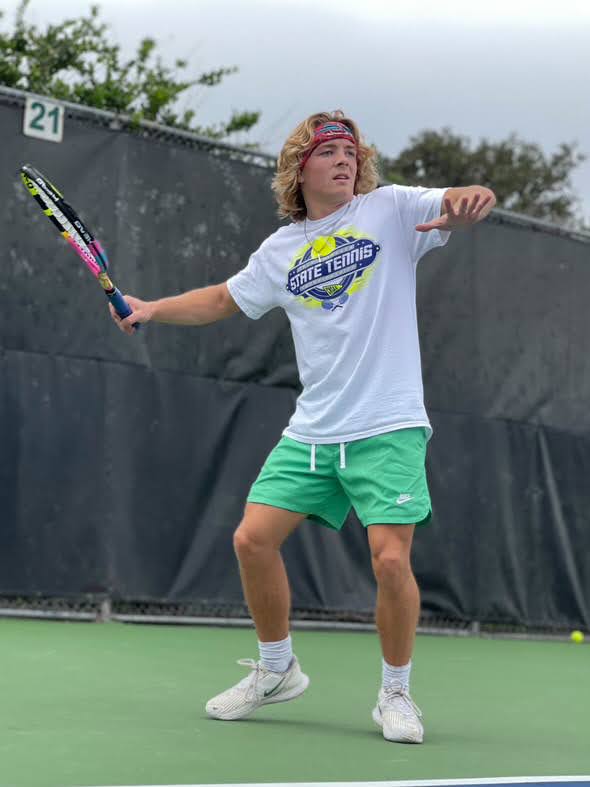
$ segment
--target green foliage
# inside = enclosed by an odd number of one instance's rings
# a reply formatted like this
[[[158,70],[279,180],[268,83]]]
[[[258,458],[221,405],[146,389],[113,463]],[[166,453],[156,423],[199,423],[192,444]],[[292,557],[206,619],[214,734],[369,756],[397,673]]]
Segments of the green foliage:
[[[203,126],[194,123],[195,113],[191,109],[179,114],[175,107],[179,96],[195,85],[210,87],[218,86],[225,77],[236,72],[237,67],[223,67],[190,79],[180,76],[188,67],[184,60],[176,60],[173,67],[164,64],[157,53],[157,42],[150,38],[142,39],[132,60],[121,60],[120,46],[112,41],[106,24],[101,21],[98,5],[91,6],[87,16],[47,26],[43,32],[25,21],[25,15],[31,0],[21,0],[17,11],[13,30],[6,34],[0,33],[0,84],[7,86],[130,116],[136,121],[149,120],[221,139],[237,132],[249,130],[259,119],[260,112],[234,112],[228,121],[214,126]]]
[[[482,139],[474,148],[468,138],[454,134],[448,127],[439,131],[426,130],[411,139],[409,145],[394,159],[382,158],[381,165],[386,179],[399,184],[448,187],[476,184],[491,187],[496,194],[498,207],[571,226],[580,224],[576,214],[577,198],[571,190],[570,174],[586,157],[577,150],[577,144],[561,143],[556,152],[547,157],[538,145],[524,141],[514,134],[496,144]]]

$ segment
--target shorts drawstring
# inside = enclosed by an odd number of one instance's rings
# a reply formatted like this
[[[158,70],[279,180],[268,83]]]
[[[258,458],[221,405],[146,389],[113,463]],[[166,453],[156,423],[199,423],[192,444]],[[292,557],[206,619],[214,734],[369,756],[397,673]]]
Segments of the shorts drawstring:
[[[310,457],[310,471],[315,473],[316,469],[316,444],[312,442],[311,446]],[[340,468],[345,470],[346,464],[345,443],[340,443]]]

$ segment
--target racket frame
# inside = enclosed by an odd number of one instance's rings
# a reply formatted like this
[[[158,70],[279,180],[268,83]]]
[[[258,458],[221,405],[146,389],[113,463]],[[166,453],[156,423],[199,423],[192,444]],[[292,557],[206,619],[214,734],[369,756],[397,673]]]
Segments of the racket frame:
[[[108,258],[101,244],[93,235],[61,193],[49,180],[31,165],[23,165],[20,170],[21,178],[26,188],[45,214],[99,282],[103,290],[113,305],[118,315],[123,319],[133,312],[111,280],[107,272]]]

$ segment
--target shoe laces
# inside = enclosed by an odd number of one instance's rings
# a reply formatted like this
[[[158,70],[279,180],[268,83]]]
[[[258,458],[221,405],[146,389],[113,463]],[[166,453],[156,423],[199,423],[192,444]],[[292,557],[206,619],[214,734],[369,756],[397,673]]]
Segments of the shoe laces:
[[[256,695],[256,689],[258,681],[263,675],[265,669],[261,663],[251,658],[245,658],[237,660],[238,665],[248,667],[252,672],[237,684],[236,688],[245,689],[245,694],[247,699],[253,699]]]
[[[422,712],[414,702],[406,688],[399,684],[394,683],[390,685],[383,687],[383,697],[385,702],[393,704],[396,710],[406,716],[411,716],[416,715],[418,718],[422,718]]]

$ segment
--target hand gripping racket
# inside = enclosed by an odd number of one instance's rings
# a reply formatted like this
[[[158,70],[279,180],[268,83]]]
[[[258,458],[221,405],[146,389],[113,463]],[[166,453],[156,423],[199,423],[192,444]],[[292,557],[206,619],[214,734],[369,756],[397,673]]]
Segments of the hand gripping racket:
[[[46,215],[83,261],[90,271],[98,280],[119,317],[123,319],[131,314],[132,310],[112,281],[107,273],[108,259],[105,251],[76,213],[56,187],[36,169],[29,165],[23,165],[20,169],[21,178],[27,189]],[[139,329],[139,324],[135,324],[135,329]]]

